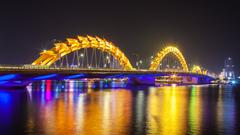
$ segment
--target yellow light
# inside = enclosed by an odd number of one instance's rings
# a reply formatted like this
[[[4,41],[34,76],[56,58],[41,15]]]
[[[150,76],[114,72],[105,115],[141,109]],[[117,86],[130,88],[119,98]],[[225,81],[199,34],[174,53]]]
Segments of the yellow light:
[[[175,78],[177,77],[176,74],[174,74],[170,77]]]
[[[184,57],[178,48],[171,46],[169,46],[165,48],[159,52],[153,60],[150,67],[150,70],[157,70],[157,69],[159,65],[163,59],[167,54],[172,53],[177,57],[180,62],[182,66],[184,71],[187,72],[188,72],[188,67],[186,61]]]
[[[194,65],[192,71],[194,73],[202,74],[202,71],[200,66],[196,65]]]
[[[121,50],[112,43],[107,41],[104,39],[100,39],[99,37],[95,37],[89,36],[85,37],[77,36],[77,39],[69,38],[67,38],[67,42],[57,43],[55,43],[55,47],[54,47],[49,50],[44,50],[43,53],[40,54],[40,57],[33,62],[32,65],[51,65],[59,59],[59,57],[62,57],[70,53],[81,49],[88,48],[95,48],[108,53],[112,55],[119,63],[123,68],[125,70],[134,70],[129,60]],[[82,57],[83,57],[82,53],[81,56]],[[106,58],[109,59],[109,58],[110,57]]]

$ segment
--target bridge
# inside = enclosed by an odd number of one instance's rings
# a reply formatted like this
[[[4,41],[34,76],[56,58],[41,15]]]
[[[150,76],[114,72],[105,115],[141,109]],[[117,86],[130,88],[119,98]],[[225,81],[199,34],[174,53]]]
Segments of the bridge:
[[[0,87],[23,87],[34,81],[41,80],[61,80],[72,79],[95,78],[127,78],[128,82],[134,84],[154,85],[156,81],[160,80],[165,77],[172,80],[177,80],[174,78],[180,77],[180,83],[187,84],[208,84],[216,78],[206,70],[201,68],[200,66],[194,66],[190,69],[181,51],[173,45],[169,45],[158,52],[155,57],[152,58],[150,63],[149,69],[137,69],[133,67],[130,61],[120,49],[111,42],[98,37],[86,36],[87,37],[78,36],[75,38],[68,38],[63,42],[58,42],[54,43],[54,47],[48,50],[43,50],[38,58],[31,64],[16,66],[0,66]],[[174,61],[174,66],[170,67],[169,59],[167,64],[164,64],[165,58],[171,54],[178,61]],[[142,63],[142,61],[138,61],[135,65]]]

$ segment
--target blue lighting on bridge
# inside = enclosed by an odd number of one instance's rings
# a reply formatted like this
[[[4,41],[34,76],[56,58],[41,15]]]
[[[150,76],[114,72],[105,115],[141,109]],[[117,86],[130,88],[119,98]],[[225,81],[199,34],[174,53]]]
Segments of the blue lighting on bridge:
[[[121,74],[116,74],[118,75],[114,75],[106,77],[107,78],[121,78],[125,75]]]
[[[16,78],[18,76],[15,74],[10,74],[6,75],[0,76],[0,81],[10,80]]]
[[[75,74],[77,75],[73,75],[65,77],[65,79],[74,79],[79,78],[84,76],[84,74]]]
[[[8,82],[6,81],[0,81],[0,86],[2,84],[6,84]]]
[[[48,75],[39,76],[34,78],[32,79],[34,80],[44,80],[56,77],[58,75],[56,74],[50,74]]]
[[[0,86],[4,87],[11,86],[23,86],[21,85],[25,82],[19,81],[0,81]]]
[[[4,92],[0,92],[0,99],[1,103],[5,103],[9,102],[10,98],[10,95],[8,93]]]

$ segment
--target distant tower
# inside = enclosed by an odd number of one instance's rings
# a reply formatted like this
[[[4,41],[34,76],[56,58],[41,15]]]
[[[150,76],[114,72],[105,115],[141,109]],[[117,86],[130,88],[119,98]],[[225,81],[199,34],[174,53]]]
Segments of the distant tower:
[[[234,69],[233,71],[234,66],[232,60],[233,59],[229,57],[229,58],[225,60],[224,65],[223,74],[224,72],[224,78],[230,81],[230,80],[234,80],[235,78]]]

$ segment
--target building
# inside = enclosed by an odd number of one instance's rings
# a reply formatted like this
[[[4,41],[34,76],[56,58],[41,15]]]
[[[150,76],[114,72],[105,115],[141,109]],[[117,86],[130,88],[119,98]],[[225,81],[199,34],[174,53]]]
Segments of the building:
[[[220,75],[220,79],[225,81],[225,83],[235,83],[235,80],[234,67],[232,60],[232,58],[228,57],[230,58],[227,58],[224,62],[224,66],[223,70]]]

